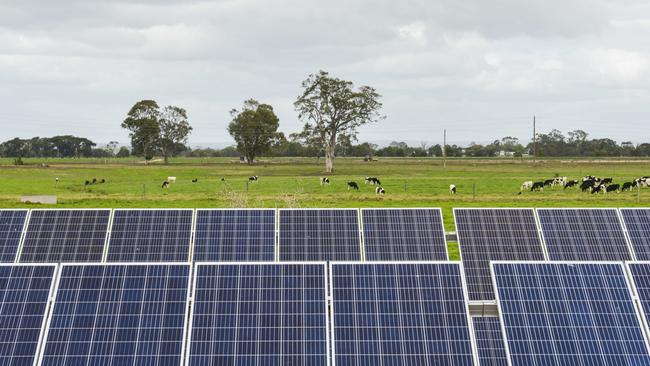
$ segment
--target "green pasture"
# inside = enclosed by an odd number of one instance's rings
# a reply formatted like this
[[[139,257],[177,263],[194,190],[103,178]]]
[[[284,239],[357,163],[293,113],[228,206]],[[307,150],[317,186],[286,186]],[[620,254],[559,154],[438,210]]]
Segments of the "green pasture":
[[[186,207],[190,208],[231,207],[442,207],[446,230],[454,230],[452,207],[621,207],[648,206],[650,202],[650,189],[603,195],[584,194],[578,190],[548,189],[542,193],[525,192],[518,195],[521,181],[549,179],[558,175],[576,179],[588,174],[613,178],[616,184],[650,174],[650,161],[614,159],[585,160],[581,159],[557,159],[537,161],[514,159],[451,159],[444,168],[442,159],[426,158],[393,158],[367,163],[357,158],[340,158],[335,161],[335,173],[330,175],[331,186],[321,186],[318,179],[323,175],[323,164],[312,158],[265,158],[261,163],[250,166],[229,158],[178,158],[168,165],[156,164],[145,165],[136,158],[122,159],[24,159],[25,165],[15,166],[11,159],[0,159],[0,208],[36,207],[20,203],[21,195],[52,194],[57,196],[60,208],[85,207]],[[378,176],[387,194],[377,197],[373,187],[363,183],[365,176]],[[178,180],[167,189],[161,189],[161,183],[169,176],[176,176]],[[346,181],[357,181],[360,191],[347,191]],[[108,182],[85,187],[84,182],[94,178]],[[453,196],[448,193],[449,183],[458,186],[458,194]],[[247,183],[247,177],[258,174],[259,183]],[[449,248],[455,258],[456,247]]]

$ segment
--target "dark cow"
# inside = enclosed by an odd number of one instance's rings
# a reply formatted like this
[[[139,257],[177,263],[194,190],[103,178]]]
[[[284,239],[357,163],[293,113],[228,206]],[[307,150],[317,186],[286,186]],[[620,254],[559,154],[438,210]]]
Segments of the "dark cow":
[[[249,177],[248,181],[249,180],[251,182],[258,182],[259,177],[256,174],[255,176]]]
[[[569,182],[568,180],[564,186],[564,190],[565,189],[577,186],[578,184],[578,180],[570,180]]]
[[[352,189],[355,190],[359,190],[359,187],[357,183],[352,181],[348,182],[347,183],[347,188],[348,190]]]
[[[586,180],[588,181],[583,181],[580,187],[581,191],[584,192],[585,192],[595,187],[599,183],[595,180]]]
[[[323,185],[329,185],[330,183],[330,182],[329,178],[325,177],[321,177],[320,180],[320,184]]]
[[[84,184],[86,186],[90,185],[91,184],[90,181],[86,180]]]
[[[620,190],[620,185],[618,184],[610,184],[610,185],[606,187],[606,192],[619,192]]]
[[[633,188],[637,185],[636,182],[626,182],[624,183],[623,183],[621,191],[627,191],[632,189]]]
[[[168,182],[170,181],[164,181],[161,186],[161,188],[168,188],[170,183]]]
[[[531,191],[544,191],[544,182],[534,182],[531,188]]]
[[[226,180],[226,179],[222,177],[221,180],[223,182],[227,181]]]
[[[597,181],[601,180],[598,177],[589,175],[588,176],[584,176],[582,179],[583,182],[591,180]]]
[[[609,177],[607,178],[605,178],[601,180],[601,184],[608,185],[612,183],[613,182],[613,178]]]
[[[380,186],[376,187],[375,191],[377,195],[383,195],[385,194],[385,190],[381,187]]]
[[[381,185],[381,184],[380,180],[376,177],[366,177],[365,180],[365,184],[377,185]]]
[[[554,179],[546,179],[548,180],[544,180],[543,183],[544,186],[552,186],[554,181]]]
[[[198,178],[196,178],[192,179],[193,184],[194,183],[197,183],[198,182]]]
[[[101,179],[100,182],[102,184],[103,184],[107,181],[105,179]]]
[[[591,192],[593,194],[601,193],[606,193],[607,186],[606,188],[606,186],[602,184],[599,184],[592,187]]]

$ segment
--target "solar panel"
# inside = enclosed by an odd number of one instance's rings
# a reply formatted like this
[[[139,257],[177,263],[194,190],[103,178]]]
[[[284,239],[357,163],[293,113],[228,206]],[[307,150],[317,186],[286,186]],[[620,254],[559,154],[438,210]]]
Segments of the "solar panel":
[[[279,264],[230,264],[198,264],[196,268],[188,359],[188,365],[328,365],[326,285],[324,263],[314,264],[285,263]]]
[[[474,301],[489,301],[495,299],[490,272],[489,261],[494,260],[545,260],[544,254],[533,209],[454,209],[455,220],[460,250],[468,288],[469,300]]]
[[[358,209],[279,209],[279,260],[284,261],[318,261],[341,260],[361,260],[361,246],[358,216]]]
[[[47,329],[41,365],[181,365],[184,349],[185,325],[188,308],[188,297],[190,264],[87,264],[63,265],[61,272],[52,313]]]
[[[0,355],[2,365],[12,366],[27,365],[33,365],[38,350],[43,328],[50,296],[53,286],[56,265],[15,265],[1,264],[0,269]]]
[[[508,362],[500,322],[498,317],[474,317],[472,318],[477,347],[480,366],[507,366]]]
[[[15,261],[25,221],[28,211],[26,210],[0,210],[0,262],[6,263],[10,263]]]
[[[441,210],[437,209],[362,209],[362,215],[365,259],[370,261],[415,260],[448,260],[447,248]]]
[[[148,210],[115,210],[111,231],[107,262],[148,262],[169,261],[184,262],[189,261],[190,245],[192,232],[193,210],[189,209],[152,209]]]
[[[197,216],[195,230],[195,241],[193,255],[194,261],[275,261],[275,209],[257,209],[253,210],[233,209],[230,210],[197,210]]]
[[[616,210],[612,209],[537,209],[545,244],[550,260],[589,261],[621,261],[632,260],[623,229]]]
[[[447,262],[373,263],[332,263],[330,267],[333,323],[333,355],[336,365],[475,365],[469,317],[460,264]]]
[[[569,262],[542,262],[532,263],[510,262],[491,262],[498,296],[498,305],[505,332],[505,337],[512,365],[650,365],[648,346],[630,290],[622,263],[608,262],[591,263]]]
[[[634,292],[638,297],[646,324],[650,318],[650,262],[628,262],[627,264],[633,283]]]
[[[80,209],[72,209],[70,210],[32,210],[30,216],[20,256],[20,262],[98,262],[102,260],[111,211],[107,209],[88,210]]]
[[[644,208],[646,209],[620,209],[625,227],[632,245],[637,260],[650,260],[650,209]]]

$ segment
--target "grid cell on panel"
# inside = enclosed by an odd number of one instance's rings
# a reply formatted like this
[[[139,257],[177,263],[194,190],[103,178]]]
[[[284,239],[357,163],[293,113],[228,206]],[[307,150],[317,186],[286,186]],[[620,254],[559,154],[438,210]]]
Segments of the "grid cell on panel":
[[[338,365],[475,365],[475,360],[470,323],[462,278],[461,265],[457,263],[430,262],[394,263],[340,263],[332,262],[330,267],[333,323],[333,358]]]
[[[102,260],[111,212],[109,209],[90,210],[78,209],[68,210],[32,210],[30,216],[20,256],[20,262],[98,262]]]
[[[0,358],[2,365],[13,366],[33,365],[36,358],[47,310],[57,265],[0,265]]]
[[[640,302],[646,321],[650,319],[650,262],[629,262],[627,265],[633,281],[634,288]]]
[[[28,211],[26,210],[0,210],[0,263],[10,263],[15,261],[23,229]]]
[[[47,329],[41,365],[181,365],[185,338],[185,325],[188,308],[188,299],[190,264],[142,264],[62,265],[52,313]]]
[[[544,253],[533,209],[455,209],[454,212],[460,252],[468,288],[469,300],[474,301],[490,301],[495,299],[489,264],[493,260],[545,260]]]
[[[193,210],[187,209],[150,209],[146,210],[115,210],[109,243],[107,261],[112,262],[188,262],[189,258],[193,216]]]
[[[647,342],[622,263],[610,262],[539,262],[535,263],[507,262],[493,262],[492,267],[498,298],[498,307],[505,331],[505,338],[512,366],[557,364],[564,365],[650,365],[650,358]]]
[[[362,219],[363,225],[365,258],[369,261],[426,260],[447,260],[448,256],[441,211],[437,209],[362,209]]]
[[[479,359],[480,366],[507,366],[508,362],[500,322],[498,317],[474,317],[472,318]]]
[[[621,209],[621,214],[637,260],[650,260],[650,209],[646,208],[640,209]]]
[[[198,264],[196,268],[188,359],[188,365],[328,365],[326,283],[324,263],[316,264],[283,263],[277,264],[222,264]]]
[[[585,261],[626,261],[632,259],[622,226],[616,209],[538,209],[537,211],[548,255],[550,260]]]
[[[361,260],[360,235],[358,216],[358,210],[354,209],[279,209],[279,260],[284,261],[319,261],[342,260]]]
[[[199,209],[197,213],[193,257],[193,261],[275,261],[275,209],[263,209],[247,210],[241,209],[205,210]]]

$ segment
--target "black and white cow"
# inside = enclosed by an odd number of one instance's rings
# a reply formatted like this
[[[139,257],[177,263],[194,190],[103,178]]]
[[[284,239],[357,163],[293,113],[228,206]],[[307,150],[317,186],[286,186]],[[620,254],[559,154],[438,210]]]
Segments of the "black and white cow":
[[[257,183],[259,179],[260,178],[256,175],[254,176],[252,176],[247,179],[251,182],[253,182]]]
[[[567,182],[567,177],[556,177],[555,179],[554,177],[552,184],[551,182],[551,186],[555,187],[556,186],[565,186]]]
[[[606,193],[607,191],[607,187],[603,184],[596,184],[598,185],[594,185],[591,189],[591,193],[593,194],[602,193]]]
[[[194,178],[193,180],[192,178],[192,183],[197,183],[198,182],[198,178]]]
[[[612,192],[619,192],[620,190],[620,185],[618,184],[611,184],[606,187],[606,191],[607,193]]]
[[[543,183],[544,186],[552,186],[554,181],[554,179],[546,179],[548,180],[544,180]]]
[[[627,191],[632,190],[632,188],[636,187],[637,183],[635,182],[624,182],[622,186],[621,191]]]
[[[571,181],[567,181],[564,185],[564,189],[565,189],[577,186],[578,184],[578,180],[569,180]]]
[[[594,188],[594,187],[599,185],[599,181],[595,180],[586,180],[588,181],[583,181],[580,187],[582,192],[586,192],[587,191]]]
[[[347,182],[347,188],[348,190],[352,189],[355,190],[359,190],[359,187],[357,183],[352,181],[348,181],[350,182]]]
[[[591,180],[598,181],[601,179],[595,176],[587,175],[589,176],[584,176],[582,179],[583,182]]]
[[[329,185],[330,183],[330,182],[329,178],[325,177],[321,177],[320,180],[320,184],[321,186],[325,185]]]
[[[381,184],[380,180],[376,177],[366,177],[365,180],[365,184],[377,185],[381,185]]]
[[[544,182],[540,181],[541,182],[534,182],[531,188],[531,191],[539,191],[543,192],[544,190]]]
[[[449,187],[449,193],[452,194],[456,194],[457,192],[457,187],[453,184],[452,183]]]
[[[533,181],[526,181],[522,183],[520,187],[520,191],[529,190],[531,189],[533,185]]]
[[[161,188],[163,188],[164,189],[169,187],[170,184],[168,180],[167,182],[166,180],[162,183]]]
[[[602,183],[600,184],[608,185],[612,183],[613,182],[613,178],[609,177],[607,178],[603,178],[600,182]]]
[[[376,187],[375,191],[377,195],[383,195],[385,194],[385,190],[381,187],[380,186]]]

